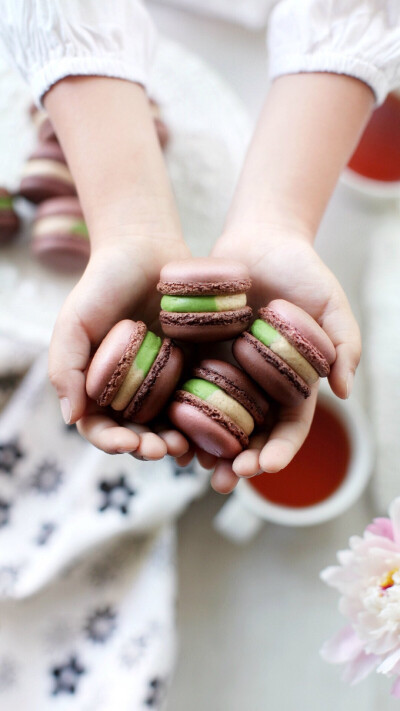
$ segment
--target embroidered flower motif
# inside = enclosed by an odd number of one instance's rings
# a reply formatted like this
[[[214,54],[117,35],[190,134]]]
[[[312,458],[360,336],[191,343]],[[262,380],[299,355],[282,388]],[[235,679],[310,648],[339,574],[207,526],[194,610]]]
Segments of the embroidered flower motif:
[[[55,492],[61,484],[63,476],[63,473],[57,465],[55,461],[48,460],[44,460],[38,467],[32,478],[32,487],[37,490],[38,493],[47,495]]]
[[[57,527],[55,523],[51,522],[47,522],[42,524],[36,539],[36,543],[41,546],[46,545],[49,540],[53,534]]]
[[[9,523],[10,516],[10,512],[11,504],[1,499],[0,500],[0,528],[4,527],[5,526]]]
[[[162,702],[164,698],[166,689],[166,682],[159,678],[153,678],[149,683],[149,692],[145,702],[146,705],[153,708],[160,708]]]
[[[87,671],[78,660],[77,656],[71,656],[67,663],[51,669],[51,674],[54,678],[55,684],[52,693],[53,695],[57,695],[61,693],[74,694],[76,693],[80,677],[82,675]]]
[[[104,493],[104,502],[99,508],[100,513],[112,508],[119,510],[125,516],[129,510],[129,504],[130,498],[136,494],[135,490],[131,489],[125,480],[125,475],[121,475],[113,481],[101,481],[98,488]]]
[[[321,653],[326,662],[345,664],[343,678],[353,684],[359,682],[375,669],[380,673],[396,678],[391,692],[396,698],[400,698],[400,498],[397,498],[390,507],[390,518],[379,518],[367,527],[362,537],[354,536],[349,541],[350,549],[337,552],[339,565],[326,568],[321,574],[322,579],[329,585],[336,588],[342,595],[339,604],[339,611],[349,619],[349,624],[323,646]]]
[[[116,612],[109,606],[106,607],[96,610],[89,618],[85,626],[85,630],[90,640],[96,643],[105,643],[114,631],[116,627]]]
[[[6,443],[0,443],[0,472],[3,472],[7,474],[12,474],[14,469],[17,464],[19,459],[23,458],[24,454],[16,440],[13,440]]]

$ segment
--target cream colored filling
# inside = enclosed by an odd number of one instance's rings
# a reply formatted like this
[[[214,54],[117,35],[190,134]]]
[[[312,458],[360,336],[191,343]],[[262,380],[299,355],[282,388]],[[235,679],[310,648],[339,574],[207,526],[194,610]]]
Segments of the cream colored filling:
[[[34,237],[39,237],[54,233],[60,234],[69,233],[82,218],[71,216],[50,216],[41,218],[34,224],[32,232]]]
[[[247,300],[246,294],[231,294],[233,295],[215,296],[215,300],[217,308],[217,311],[227,311],[234,310],[242,308],[246,306]]]
[[[271,350],[279,356],[298,373],[309,386],[318,381],[319,376],[316,370],[284,337],[279,334],[277,338],[269,345],[270,350]]]
[[[133,362],[121,386],[111,403],[111,407],[116,410],[123,410],[129,403],[141,385],[145,378],[144,372],[136,366],[134,362]]]
[[[43,176],[53,178],[57,178],[70,184],[73,185],[74,183],[72,176],[66,164],[60,163],[59,161],[55,161],[48,159],[34,159],[28,161],[23,168],[22,173],[22,177],[39,176]]]
[[[220,410],[236,423],[247,435],[250,435],[254,428],[254,420],[247,410],[238,402],[232,398],[220,389],[207,398],[206,402],[211,404],[215,407]]]

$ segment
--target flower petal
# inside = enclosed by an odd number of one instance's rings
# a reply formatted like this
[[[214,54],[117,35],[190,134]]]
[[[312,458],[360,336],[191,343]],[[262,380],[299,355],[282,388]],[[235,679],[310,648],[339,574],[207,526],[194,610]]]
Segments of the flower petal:
[[[368,676],[376,667],[379,664],[380,658],[371,654],[369,655],[362,651],[361,651],[359,655],[352,661],[346,665],[342,677],[343,680],[353,685],[358,683]]]
[[[377,672],[384,674],[389,674],[400,660],[400,648],[398,648],[389,656],[384,659],[381,663],[377,669]]]
[[[385,537],[394,540],[393,530],[393,526],[392,522],[389,518],[379,517],[374,519],[372,523],[367,526],[366,530],[376,535]]]
[[[396,542],[400,544],[400,497],[393,500],[389,508],[389,513],[393,526],[393,537]]]
[[[343,628],[333,637],[324,643],[320,651],[321,657],[327,662],[335,664],[340,664],[354,660],[359,654],[363,647],[363,643],[359,639],[351,626],[349,625]]]

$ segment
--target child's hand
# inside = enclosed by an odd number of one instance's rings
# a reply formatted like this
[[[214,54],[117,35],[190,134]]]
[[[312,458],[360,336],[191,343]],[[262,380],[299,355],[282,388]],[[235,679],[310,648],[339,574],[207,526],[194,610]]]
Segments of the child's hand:
[[[60,313],[55,327],[50,349],[49,371],[51,380],[59,395],[65,419],[71,423],[76,422],[79,432],[97,447],[109,453],[132,452],[146,459],[159,459],[167,453],[177,457],[182,456],[189,448],[183,435],[172,431],[153,433],[147,428],[124,427],[120,426],[91,401],[87,398],[85,390],[85,373],[93,347],[97,345],[115,323],[124,318],[143,319],[151,329],[157,318],[159,310],[159,297],[155,288],[162,265],[173,258],[190,256],[181,238],[157,240],[138,238],[127,243],[123,239],[117,240],[113,247],[101,247],[94,252],[83,276],[66,301]]]
[[[318,256],[306,239],[299,235],[272,234],[272,228],[248,226],[245,240],[242,234],[227,233],[221,237],[213,251],[213,256],[234,258],[247,264],[254,285],[250,294],[251,302],[256,314],[258,307],[266,305],[272,298],[282,298],[297,304],[314,317],[330,337],[336,348],[337,355],[329,379],[332,390],[338,397],[345,398],[350,394],[354,374],[360,358],[361,346],[359,330],[343,290],[334,276]],[[252,476],[262,471],[274,473],[286,467],[303,443],[308,433],[314,414],[318,386],[314,386],[312,396],[298,407],[280,407],[279,420],[270,432],[253,437],[249,449],[239,454],[233,462],[218,462],[212,480],[213,487],[222,494],[232,490],[240,477]]]

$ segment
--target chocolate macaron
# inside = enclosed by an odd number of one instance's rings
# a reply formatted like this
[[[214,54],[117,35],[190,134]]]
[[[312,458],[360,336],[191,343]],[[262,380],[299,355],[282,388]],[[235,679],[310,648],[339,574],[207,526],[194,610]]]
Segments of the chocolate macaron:
[[[233,365],[216,359],[208,359],[200,362],[193,372],[193,377],[185,382],[176,392],[168,411],[171,422],[198,446],[205,451],[216,456],[231,459],[248,446],[250,436],[255,426],[263,424],[268,410],[268,401],[246,374]]]
[[[239,262],[208,258],[200,258],[171,262],[162,268],[157,288],[162,294],[160,320],[163,331],[166,335],[183,341],[200,342],[227,340],[233,338],[247,328],[253,314],[247,303],[247,291],[252,287],[247,268]]]
[[[50,198],[76,195],[76,191],[73,179],[66,162],[61,148],[57,142],[48,142],[40,144],[38,148],[31,154],[23,169],[19,193],[28,200],[34,203],[39,203]]]
[[[87,372],[86,389],[88,396],[103,407],[109,406],[129,421],[140,424],[148,422],[160,413],[176,386],[183,368],[183,353],[169,338],[162,339],[147,329],[146,325],[140,321],[123,320],[114,326],[103,340],[95,354]]]
[[[0,188],[0,244],[8,243],[18,231],[20,223],[19,217],[14,210],[13,203],[13,196],[4,188]]]
[[[78,198],[73,196],[68,197],[52,198],[41,203],[36,213],[32,229],[32,237],[31,248],[36,257],[47,266],[66,272],[83,271],[89,259],[90,253],[90,245],[88,232]]]
[[[299,404],[311,395],[311,387],[319,378],[328,376],[336,355],[335,348],[329,337],[314,319],[300,308],[280,298],[270,302],[268,306],[259,310],[259,318],[255,320],[250,329],[239,336],[233,344],[233,353],[236,359],[243,368],[267,393],[281,404],[290,406]]]

